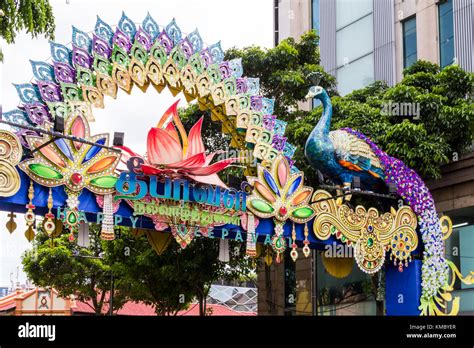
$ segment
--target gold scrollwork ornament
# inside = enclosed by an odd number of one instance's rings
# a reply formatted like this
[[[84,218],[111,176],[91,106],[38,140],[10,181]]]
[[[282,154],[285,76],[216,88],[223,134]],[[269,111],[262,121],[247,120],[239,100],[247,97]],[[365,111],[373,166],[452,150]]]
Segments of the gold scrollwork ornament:
[[[5,130],[0,130],[0,197],[10,197],[17,193],[20,187],[20,175],[15,167],[21,159],[23,153],[22,151],[22,147],[18,138],[15,134]]]

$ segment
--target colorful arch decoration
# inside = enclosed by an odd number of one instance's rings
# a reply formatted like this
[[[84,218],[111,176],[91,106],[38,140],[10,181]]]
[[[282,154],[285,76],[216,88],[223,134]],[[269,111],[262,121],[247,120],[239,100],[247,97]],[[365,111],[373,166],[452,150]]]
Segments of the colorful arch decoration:
[[[420,260],[409,261],[420,253],[416,216],[409,206],[381,214],[374,208],[357,207],[353,209],[324,191],[303,186],[304,174],[295,167],[292,158],[296,149],[284,136],[286,123],[273,116],[274,100],[261,96],[258,78],[244,77],[241,60],[226,61],[219,42],[206,48],[197,30],[185,36],[174,19],[163,28],[148,14],[139,27],[123,13],[115,30],[98,17],[92,36],[74,27],[71,48],[50,41],[52,62],[31,61],[35,82],[15,85],[21,104],[17,109],[4,113],[3,119],[29,128],[13,127],[13,133],[0,130],[0,210],[23,212],[29,228],[25,236],[30,239],[34,237],[35,211],[45,215],[44,228],[49,235],[55,235],[60,221],[71,231],[71,241],[80,223],[100,216],[103,239],[114,239],[114,225],[127,224],[139,229],[150,228],[169,231],[184,248],[199,234],[212,238],[213,227],[215,236],[243,241],[242,232],[246,234],[248,255],[257,256],[256,243],[262,242],[271,246],[278,260],[289,245],[293,261],[299,257],[297,249],[302,246],[303,255],[307,257],[311,248],[320,248],[335,241],[354,247],[357,266],[367,273],[377,272],[385,263],[387,252],[394,260],[396,265],[387,264],[387,276],[392,290],[411,291],[415,298],[405,306],[396,306],[393,293],[387,301],[387,311],[392,314],[443,314],[448,302],[453,302],[450,314],[456,314],[460,300],[452,298],[453,283],[449,282],[426,303],[420,304]],[[245,171],[252,193],[247,197],[245,192],[208,185],[194,181],[174,168],[160,181],[154,175],[161,175],[164,168],[156,165],[152,172],[138,171],[133,161],[143,164],[144,159],[129,153],[128,170],[118,172],[117,167],[124,154],[108,147],[108,135],[91,135],[89,123],[94,121],[93,107],[105,108],[105,95],[116,99],[119,88],[129,94],[135,85],[144,92],[152,85],[159,93],[166,87],[175,95],[182,92],[188,101],[196,100],[202,110],[210,109],[212,120],[222,124],[222,133],[230,135],[232,148],[252,150],[259,163],[253,168],[250,164]],[[64,117],[66,139],[49,134],[39,134],[33,129],[49,129],[56,117]],[[148,239],[158,253],[162,253],[171,238],[147,233]],[[180,139],[175,129],[165,120],[154,129],[167,132]],[[473,275],[463,277],[451,263],[451,279],[457,276],[466,283],[473,283]],[[34,154],[23,158],[23,148]],[[200,214],[199,210],[203,205],[212,206]],[[413,284],[406,285],[408,277],[415,277]],[[179,119],[175,109],[168,117]],[[451,230],[448,223],[444,231],[447,237]],[[140,174],[151,175],[147,180],[140,179]]]

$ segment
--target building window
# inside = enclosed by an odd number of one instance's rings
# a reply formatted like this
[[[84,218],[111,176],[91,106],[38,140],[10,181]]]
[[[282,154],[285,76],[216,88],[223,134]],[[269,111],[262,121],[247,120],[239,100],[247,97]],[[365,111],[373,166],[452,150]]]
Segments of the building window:
[[[373,4],[373,0],[361,0],[357,1],[349,0],[336,0],[336,64],[337,66],[336,75],[338,83],[338,90],[341,95],[346,95],[355,89],[362,88],[374,81],[374,62],[373,55],[374,47]]]
[[[279,42],[279,0],[274,0],[274,46],[277,46]]]
[[[439,33],[440,41],[439,39],[440,49],[440,63],[441,69],[453,63],[454,57],[454,38],[453,15],[453,9],[452,0],[445,0],[444,2],[440,3],[438,7],[439,23]]]
[[[320,0],[312,0],[312,29],[316,30],[316,31],[319,36],[320,32]]]
[[[408,67],[415,63],[417,59],[417,49],[416,26],[416,17],[413,17],[403,22],[403,56],[404,68]]]

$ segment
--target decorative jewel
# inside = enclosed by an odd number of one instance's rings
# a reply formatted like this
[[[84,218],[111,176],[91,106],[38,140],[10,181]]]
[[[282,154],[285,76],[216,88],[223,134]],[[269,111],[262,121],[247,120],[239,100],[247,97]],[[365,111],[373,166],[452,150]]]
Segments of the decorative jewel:
[[[106,240],[114,240],[115,236],[114,229],[114,207],[113,203],[112,194],[108,194],[104,196],[103,203],[103,216],[101,234],[101,239]]]
[[[120,153],[102,147],[108,145],[108,134],[90,136],[89,124],[87,118],[80,112],[68,118],[65,125],[66,134],[84,139],[97,145],[91,145],[78,141],[67,140],[62,137],[53,141],[50,135],[37,136],[27,135],[26,139],[32,149],[40,149],[33,152],[34,158],[22,162],[18,165],[31,179],[43,186],[49,187],[64,186],[68,197],[66,201],[69,209],[65,215],[64,226],[71,231],[71,240],[80,223],[78,210],[79,204],[79,197],[84,187],[96,194],[105,195],[113,192],[118,175],[114,172],[120,158]],[[51,226],[50,232],[55,229]]]
[[[184,224],[175,224],[177,223],[170,225],[173,236],[178,243],[183,249],[187,247],[191,242],[194,238],[195,234],[195,228]]]
[[[55,216],[52,213],[53,203],[52,188],[50,188],[47,202],[48,212],[45,216],[46,219],[43,224],[44,229],[49,236],[50,236],[54,233],[56,228],[54,220],[53,220]]]
[[[250,211],[259,217],[265,218],[274,217],[275,225],[275,234],[272,239],[272,246],[277,255],[277,263],[280,259],[280,256],[286,248],[287,244],[283,234],[283,226],[286,220],[289,219],[297,223],[307,223],[314,215],[315,211],[308,204],[310,198],[312,193],[312,188],[303,186],[304,175],[301,171],[290,176],[290,167],[286,157],[279,155],[268,170],[259,164],[257,167],[258,177],[252,177],[248,178],[249,183],[255,188],[252,193],[247,199],[247,206]]]
[[[33,181],[30,181],[28,192],[29,203],[26,205],[27,211],[24,216],[25,218],[26,224],[28,227],[26,232],[25,233],[26,238],[31,242],[33,239],[35,235],[34,230],[34,228],[36,217],[34,213],[35,205],[33,205],[34,193],[34,188]]]
[[[12,233],[16,230],[17,226],[16,221],[15,223],[14,218],[16,218],[16,215],[12,212],[8,214],[9,219],[6,224],[6,227],[9,232]]]
[[[317,212],[313,224],[313,231],[318,239],[327,240],[332,234],[344,244],[353,245],[356,262],[361,270],[369,274],[377,272],[384,264],[386,251],[391,250],[391,256],[396,258],[399,262],[399,266],[403,267],[403,262],[409,262],[411,253],[417,248],[418,238],[416,233],[417,221],[416,216],[409,206],[403,206],[397,210],[393,209],[389,212],[381,215],[376,208],[366,209],[360,205],[354,209],[333,198],[327,191],[319,190],[314,194],[312,208]]]

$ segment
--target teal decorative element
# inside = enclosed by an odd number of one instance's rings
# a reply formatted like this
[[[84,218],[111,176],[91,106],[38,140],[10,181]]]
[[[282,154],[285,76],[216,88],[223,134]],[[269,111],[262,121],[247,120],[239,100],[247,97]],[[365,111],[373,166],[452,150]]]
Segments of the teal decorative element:
[[[208,47],[210,52],[214,63],[221,63],[224,59],[224,53],[221,47],[221,43],[220,41]]]
[[[151,16],[148,12],[147,15],[143,22],[142,21],[142,26],[143,30],[149,34],[153,42],[156,38],[160,33],[159,27],[157,23]]]
[[[131,39],[132,41],[136,33],[136,26],[134,22],[128,17],[126,15],[123,11],[122,16],[118,24],[118,28],[126,35]]]
[[[243,75],[242,59],[241,58],[237,58],[229,61],[229,65],[232,70],[232,75],[236,78],[241,78]]]
[[[198,31],[198,29],[195,29],[194,31],[187,36],[188,41],[190,42],[192,46],[195,53],[196,53],[201,51],[203,47],[203,41]]]
[[[32,68],[33,73],[36,80],[47,81],[55,81],[54,67],[44,62],[30,60],[30,61]]]
[[[22,125],[27,126],[31,126],[31,122],[28,117],[26,112],[23,111],[19,109],[15,109],[8,112],[4,112],[2,115],[2,118],[7,121],[16,123]],[[16,127],[12,127],[16,129],[18,128]]]
[[[52,58],[55,62],[59,62],[64,63],[70,65],[72,64],[71,55],[71,50],[66,47],[66,46],[56,43],[52,41],[49,41],[50,45],[50,50]]]
[[[182,35],[181,30],[177,24],[175,19],[173,17],[173,20],[166,26],[165,30],[167,34],[171,39],[175,45],[181,41],[182,37]]]
[[[72,42],[74,46],[81,48],[89,52],[91,51],[92,44],[91,40],[87,34],[73,26],[72,29],[73,29],[72,36]]]
[[[29,83],[25,84],[13,84],[18,94],[21,101],[26,104],[30,104],[36,102],[41,102],[42,100],[38,89],[37,86]]]
[[[260,87],[259,78],[248,78],[246,79],[248,90],[247,88],[247,92],[251,95],[258,95],[260,90]]]
[[[275,100],[273,99],[266,98],[262,98],[262,107],[261,112],[262,110],[263,114],[268,115],[273,114]]]
[[[97,16],[97,19],[94,32],[98,36],[107,41],[111,43],[114,33],[111,27],[107,23],[102,20],[101,20],[99,16]]]
[[[274,130],[275,134],[282,136],[284,135],[286,129],[287,123],[287,122],[280,120],[276,119],[275,122]]]

